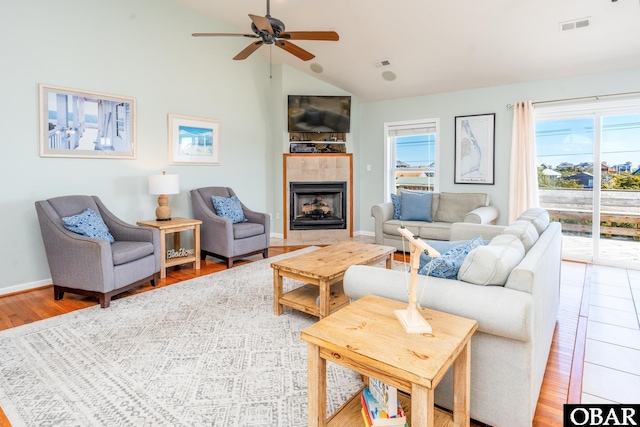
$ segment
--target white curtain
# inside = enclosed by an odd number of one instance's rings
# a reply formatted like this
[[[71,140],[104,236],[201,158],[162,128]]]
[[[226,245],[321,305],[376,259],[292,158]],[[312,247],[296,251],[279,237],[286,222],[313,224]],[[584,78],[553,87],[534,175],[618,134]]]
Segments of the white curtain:
[[[510,171],[509,205],[508,222],[514,222],[526,209],[539,206],[537,169],[536,164],[536,156],[533,105],[531,101],[522,101],[515,103],[513,109],[512,140]]]

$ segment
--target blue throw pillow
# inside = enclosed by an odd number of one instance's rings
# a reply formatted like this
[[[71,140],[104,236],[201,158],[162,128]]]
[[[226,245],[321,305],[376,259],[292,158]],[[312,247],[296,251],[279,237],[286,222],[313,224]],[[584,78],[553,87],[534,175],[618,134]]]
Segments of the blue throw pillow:
[[[423,240],[442,255],[452,249],[456,247],[470,242],[470,240],[444,241],[440,240]],[[432,257],[422,252],[420,256],[420,261],[418,271],[422,270],[424,266],[432,260]],[[489,242],[489,240],[482,240],[482,245],[487,245]]]
[[[231,197],[212,196],[212,202],[218,216],[232,220],[233,223],[248,222],[244,215],[241,204],[238,198],[235,195]]]
[[[400,195],[394,194],[392,192],[391,196],[391,200],[393,204],[394,210],[393,219],[400,219],[401,215],[401,209],[402,203]]]
[[[431,209],[432,211],[432,199],[433,193],[417,192],[407,192],[403,191],[401,194],[401,201],[402,205],[401,210],[401,215],[400,219],[404,221],[414,220],[415,221],[423,221],[432,222]]]
[[[468,242],[455,247],[446,252],[439,257],[433,259],[421,269],[418,273],[424,275],[428,274],[432,276],[448,279],[456,279],[460,268],[466,257],[474,248],[484,245],[481,236],[478,236]]]
[[[63,224],[65,228],[75,233],[94,238],[102,239],[114,244],[115,240],[110,233],[106,225],[100,215],[88,207],[82,213],[72,216],[62,218]]]

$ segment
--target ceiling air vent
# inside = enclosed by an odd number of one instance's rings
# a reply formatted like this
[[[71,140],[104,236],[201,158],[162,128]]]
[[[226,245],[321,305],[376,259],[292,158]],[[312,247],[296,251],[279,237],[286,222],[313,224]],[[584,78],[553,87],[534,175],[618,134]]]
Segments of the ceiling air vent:
[[[374,61],[373,64],[376,67],[384,67],[392,65],[388,59],[382,59],[380,60]]]
[[[582,18],[575,20],[560,23],[559,25],[560,31],[567,31],[576,29],[583,28],[590,26],[590,17],[586,18]]]

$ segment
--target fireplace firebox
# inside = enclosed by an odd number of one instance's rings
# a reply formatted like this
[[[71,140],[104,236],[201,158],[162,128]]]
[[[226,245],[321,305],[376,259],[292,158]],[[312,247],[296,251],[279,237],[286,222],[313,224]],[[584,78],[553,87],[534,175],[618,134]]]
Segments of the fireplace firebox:
[[[290,222],[290,230],[347,229],[347,224],[347,182],[290,182]]]

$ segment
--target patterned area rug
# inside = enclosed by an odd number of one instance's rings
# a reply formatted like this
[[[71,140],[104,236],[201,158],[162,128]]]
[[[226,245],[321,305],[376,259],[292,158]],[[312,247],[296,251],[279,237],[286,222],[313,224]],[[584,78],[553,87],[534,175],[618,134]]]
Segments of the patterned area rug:
[[[102,309],[97,306],[0,332],[0,404],[14,427],[25,426],[250,426],[307,426],[307,365],[306,342],[299,339],[299,332],[316,321],[315,317],[286,308],[282,316],[273,315],[273,278],[270,263],[314,248],[301,250],[113,301],[110,308]],[[359,375],[329,362],[327,368],[327,412],[332,413],[361,386]],[[300,285],[292,280],[285,279],[285,290]]]

